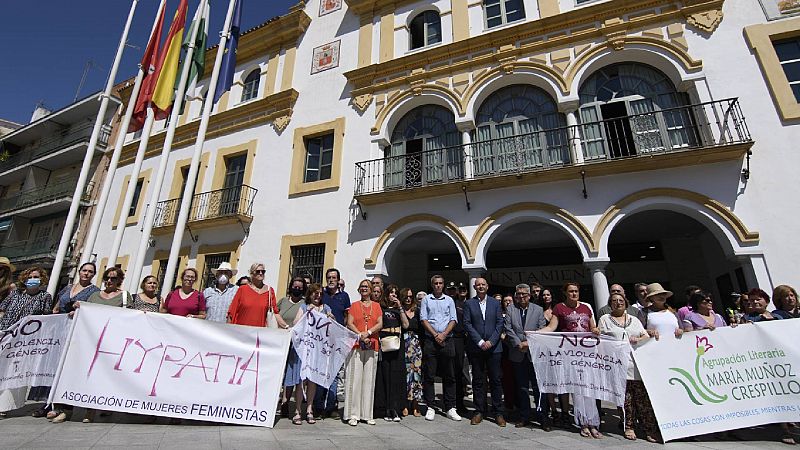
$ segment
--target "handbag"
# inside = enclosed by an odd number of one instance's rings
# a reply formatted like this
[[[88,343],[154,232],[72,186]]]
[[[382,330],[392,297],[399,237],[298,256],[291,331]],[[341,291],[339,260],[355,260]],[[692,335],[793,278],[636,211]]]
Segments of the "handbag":
[[[400,336],[396,335],[392,335],[388,336],[380,337],[380,346],[382,352],[387,352],[398,351],[400,348]]]
[[[271,328],[278,328],[277,320],[274,313],[272,309],[272,303],[274,296],[274,292],[271,287],[268,290],[267,313],[266,327]]]

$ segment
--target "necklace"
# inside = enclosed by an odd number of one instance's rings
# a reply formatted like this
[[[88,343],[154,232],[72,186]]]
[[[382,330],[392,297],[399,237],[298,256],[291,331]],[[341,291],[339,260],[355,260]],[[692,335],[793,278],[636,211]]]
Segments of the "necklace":
[[[623,317],[623,323],[621,324],[617,321],[613,315],[609,316],[613,324],[617,326],[618,327],[625,329],[631,324],[632,320],[628,317],[627,312],[625,312],[622,317]]]
[[[364,320],[365,332],[367,332],[369,327],[369,322],[372,316],[371,300],[366,300],[370,303],[367,305],[365,301],[361,299],[362,305],[362,312]]]

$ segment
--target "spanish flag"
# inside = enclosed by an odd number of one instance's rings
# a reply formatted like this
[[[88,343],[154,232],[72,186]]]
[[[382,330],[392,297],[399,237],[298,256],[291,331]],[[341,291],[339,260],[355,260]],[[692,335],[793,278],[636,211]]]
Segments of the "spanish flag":
[[[134,106],[134,112],[129,126],[128,133],[135,132],[142,129],[146,118],[146,109],[151,101],[159,69],[158,64],[161,48],[161,38],[163,26],[165,8],[161,8],[161,13],[153,30],[145,52],[141,61],[140,66],[144,74],[137,100]]]
[[[174,90],[178,73],[181,48],[188,7],[188,0],[181,0],[168,33],[160,63],[161,68],[156,85],[152,101],[156,119],[163,119],[169,116],[174,97]]]

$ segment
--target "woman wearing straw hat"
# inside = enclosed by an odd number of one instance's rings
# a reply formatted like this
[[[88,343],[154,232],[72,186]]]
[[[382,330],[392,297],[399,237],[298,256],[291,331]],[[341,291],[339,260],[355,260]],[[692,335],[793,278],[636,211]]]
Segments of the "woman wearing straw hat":
[[[211,270],[215,278],[215,285],[206,288],[203,292],[206,302],[206,320],[221,323],[226,323],[228,310],[239,287],[231,283],[231,281],[238,271],[228,262],[222,262],[217,268]]]
[[[657,340],[663,337],[673,337],[678,338],[682,335],[683,331],[679,324],[677,316],[671,311],[666,306],[667,299],[673,295],[672,291],[665,290],[660,283],[652,283],[647,286],[646,300],[652,303],[645,309],[646,325],[649,334]]]

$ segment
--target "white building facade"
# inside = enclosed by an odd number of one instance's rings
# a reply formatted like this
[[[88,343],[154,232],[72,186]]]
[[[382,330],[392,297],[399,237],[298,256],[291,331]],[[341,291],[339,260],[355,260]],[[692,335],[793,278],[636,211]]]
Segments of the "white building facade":
[[[507,292],[517,283],[537,281],[555,290],[568,280],[582,283],[582,300],[605,304],[608,284],[615,281],[630,289],[635,282],[660,282],[677,293],[690,284],[700,285],[725,302],[731,292],[757,287],[769,292],[779,283],[798,284],[792,256],[800,241],[792,216],[799,200],[790,191],[799,157],[794,151],[800,117],[800,20],[791,4],[769,0],[566,0],[312,1],[241,35],[235,85],[214,108],[180,256],[179,270],[195,266],[204,274],[225,259],[244,270],[256,261],[266,264],[268,282],[282,293],[292,275],[308,272],[319,282],[326,267],[338,267],[351,292],[359,279],[380,273],[398,285],[425,290],[433,272],[463,283],[486,275],[492,292]],[[145,273],[163,276],[206,87],[201,82],[180,119],[151,238],[140,235],[165,130],[153,134],[138,181],[143,186],[126,212],[112,204],[123,199],[139,137],[129,136],[94,250],[104,268],[119,214],[129,214],[118,264],[126,270],[141,239],[151,239],[143,274],[130,274],[131,289]]]

